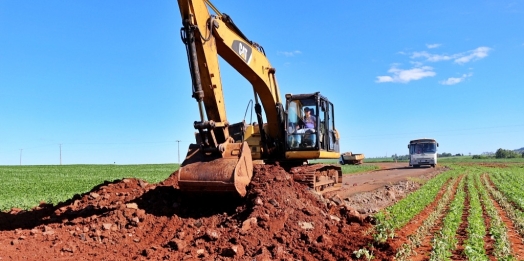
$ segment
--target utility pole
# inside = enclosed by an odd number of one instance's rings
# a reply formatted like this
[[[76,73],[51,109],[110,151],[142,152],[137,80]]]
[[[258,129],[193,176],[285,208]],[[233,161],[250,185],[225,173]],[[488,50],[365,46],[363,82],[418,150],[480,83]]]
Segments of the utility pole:
[[[22,153],[23,149],[20,149],[20,167],[22,164]]]
[[[61,144],[59,144],[60,150],[60,165],[62,165],[61,151]]]
[[[178,164],[180,164],[180,157],[179,146],[180,140],[176,140],[176,141],[178,145]]]

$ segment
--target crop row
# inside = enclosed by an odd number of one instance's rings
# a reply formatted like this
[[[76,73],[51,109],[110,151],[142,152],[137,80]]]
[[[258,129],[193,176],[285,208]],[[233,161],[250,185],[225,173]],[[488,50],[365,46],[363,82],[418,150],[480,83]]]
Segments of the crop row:
[[[474,175],[475,182],[475,186],[478,187],[479,194],[485,210],[490,218],[490,222],[489,233],[494,240],[494,253],[495,257],[499,260],[516,260],[513,256],[511,251],[511,247],[506,226],[502,220],[497,209],[496,209],[492,200],[487,191],[486,186],[483,185],[480,179],[480,175]]]
[[[507,227],[502,220],[498,211],[495,207],[488,191],[497,199],[497,192],[500,200],[502,194],[488,184],[486,175],[483,176],[484,182],[481,182],[480,177],[487,169],[470,167],[468,170],[466,182],[468,204],[467,229],[467,238],[464,243],[464,253],[469,260],[489,260],[490,258],[486,252],[485,241],[487,234],[494,240],[493,251],[493,255],[499,260],[516,260],[511,250],[511,244],[508,235]],[[432,243],[433,248],[430,260],[447,260],[452,256],[452,252],[457,248],[457,234],[459,226],[463,222],[462,217],[464,210],[464,201],[466,196],[466,192],[459,188],[452,203],[447,216],[444,219],[442,228],[436,235]],[[489,223],[485,220],[487,215]],[[489,224],[487,229],[485,224]]]
[[[424,238],[428,236],[432,227],[436,224],[437,220],[441,217],[446,207],[449,203],[455,192],[454,190],[460,177],[453,177],[450,183],[450,187],[448,185],[445,193],[439,201],[434,211],[431,212],[427,218],[423,221],[421,226],[417,228],[416,232],[412,235],[408,236],[409,242],[402,245],[400,249],[398,249],[395,258],[397,260],[409,260],[409,257],[415,253],[415,248],[419,247],[422,245]]]
[[[467,221],[467,233],[468,237],[465,243],[466,243],[464,251],[467,256],[469,260],[488,260],[488,256],[486,254],[484,243],[484,238],[486,234],[486,228],[484,222],[483,212],[481,203],[479,198],[479,194],[476,185],[475,187],[474,177],[478,175],[475,173],[469,173],[468,178],[467,184],[469,199],[469,211]]]
[[[430,260],[447,260],[452,254],[452,252],[455,248],[457,243],[456,233],[462,221],[462,215],[464,208],[464,204],[466,197],[466,193],[464,189],[466,178],[462,178],[459,184],[453,200],[450,205],[446,216],[444,217],[442,227],[436,234],[431,245],[433,246],[430,256]]]
[[[513,223],[515,228],[522,237],[524,237],[524,212],[520,208],[515,200],[515,195],[520,194],[519,188],[513,184],[509,179],[503,179],[501,172],[497,171],[497,172],[490,173],[489,178],[485,176],[483,178],[484,183],[494,198],[502,207],[506,212]],[[492,187],[489,181],[491,180],[496,187],[497,188]],[[524,178],[523,180],[520,182],[524,182]]]
[[[396,251],[395,260],[409,260],[416,252],[425,249],[420,247],[426,242],[430,242],[432,248],[431,253],[426,253],[430,260],[449,260],[453,258],[466,258],[470,260],[517,260],[517,253],[512,252],[521,246],[513,246],[509,238],[509,230],[514,228],[524,239],[524,168],[520,165],[503,168],[496,168],[470,165],[466,166],[452,165],[452,170],[442,173],[428,182],[417,191],[409,195],[398,203],[383,210],[375,216],[377,221],[373,236],[375,242],[384,242],[395,237],[395,233],[412,221],[412,225],[419,226]],[[413,219],[430,206],[432,212],[421,221]],[[502,220],[505,216],[509,217],[514,225],[510,226]],[[438,194],[442,192],[442,197],[436,202]],[[466,235],[466,239],[458,241],[462,235]],[[431,236],[430,231],[437,231]],[[485,246],[488,241],[490,246]]]
[[[524,175],[518,171],[504,170],[498,170],[491,175],[493,181],[501,190],[504,194],[509,199],[517,206],[522,210],[524,210]]]
[[[450,178],[457,176],[460,171],[459,169],[443,173],[427,182],[419,189],[415,192],[410,194],[405,198],[401,200],[394,205],[387,208],[375,215],[378,224],[375,227],[374,239],[378,242],[384,242],[389,238],[393,238],[395,230],[405,225],[424,209],[427,206],[434,201],[438,193],[442,188],[444,184],[450,180]]]
[[[487,175],[481,174],[493,171],[493,169],[469,167],[466,182],[468,205],[467,228],[467,238],[464,243],[464,253],[469,260],[489,260],[490,258],[486,252],[485,241],[487,234],[494,241],[492,253],[497,260],[517,260],[511,250],[511,243],[508,236],[508,229],[503,221],[498,210],[495,208],[492,197],[502,205],[504,205],[512,211],[515,222],[521,223],[523,215],[521,211],[513,207],[513,204],[509,203],[503,194],[489,184]],[[436,235],[432,243],[433,248],[430,260],[446,260],[450,258],[453,252],[457,247],[457,233],[458,228],[463,221],[461,217],[465,206],[463,203],[455,204],[461,201],[466,194],[459,188],[450,208],[448,214],[444,219],[442,229]],[[508,181],[506,188],[516,189],[516,186],[510,186]],[[479,178],[483,175],[483,183]],[[489,219],[489,223],[485,220]]]
[[[431,253],[425,253],[433,260],[448,260],[457,254],[472,260],[489,260],[494,258],[498,260],[516,260],[508,234],[509,228],[501,216],[508,216],[523,239],[524,237],[524,208],[521,204],[524,197],[524,168],[520,167],[503,169],[477,166],[461,166],[453,165],[452,170],[441,174],[429,181],[417,191],[376,215],[377,224],[373,236],[376,242],[382,242],[395,237],[395,232],[404,226],[433,203],[432,211],[423,222],[415,223],[420,225],[413,234],[409,235],[403,245],[397,249],[396,260],[407,260],[418,251],[424,242],[431,242]],[[465,232],[466,239],[459,242],[459,229]],[[489,239],[491,248],[488,253],[486,243]],[[435,203],[438,193],[442,193],[442,197]],[[504,212],[495,206],[495,201],[501,206]],[[437,230],[434,235],[429,235],[431,230]]]

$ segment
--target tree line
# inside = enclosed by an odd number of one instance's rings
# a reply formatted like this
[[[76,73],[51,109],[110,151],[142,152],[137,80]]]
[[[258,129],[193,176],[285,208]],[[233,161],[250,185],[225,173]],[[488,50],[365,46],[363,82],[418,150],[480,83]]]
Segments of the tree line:
[[[510,158],[524,158],[524,152],[517,151],[513,150],[508,150],[500,148],[494,153],[496,154],[492,155],[473,155],[473,159],[480,159],[495,158],[499,159]]]
[[[495,158],[499,159],[508,158],[524,158],[524,148],[522,148],[518,150],[508,150],[500,148],[494,153],[492,152],[485,152],[480,155],[473,155],[472,158],[475,159],[484,159]],[[447,157],[464,156],[464,154],[459,153],[455,154],[443,152],[444,153],[438,153],[437,156],[442,158]],[[390,156],[394,160],[409,160],[410,156],[411,155],[400,155],[394,154]]]
[[[400,155],[394,154],[390,157],[394,160],[408,160],[410,159],[410,155]],[[464,156],[464,154],[458,153],[456,154],[448,153],[442,152],[444,153],[437,153],[437,157],[449,157],[460,156]]]

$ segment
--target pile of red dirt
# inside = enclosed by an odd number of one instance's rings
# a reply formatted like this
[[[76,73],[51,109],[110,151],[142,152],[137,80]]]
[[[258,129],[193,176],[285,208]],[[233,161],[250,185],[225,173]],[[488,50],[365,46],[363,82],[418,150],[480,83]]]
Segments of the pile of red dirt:
[[[89,192],[54,206],[43,203],[31,211],[13,209],[9,213],[0,212],[0,260],[222,260],[351,260],[355,258],[354,251],[365,248],[370,250],[371,236],[366,233],[372,226],[338,197],[327,199],[312,192],[302,185],[294,182],[291,176],[278,166],[266,166],[256,165],[253,180],[248,189],[248,194],[243,198],[225,195],[202,195],[184,194],[178,190],[176,172],[160,184],[152,184],[136,179],[124,179],[98,185]],[[374,251],[374,260],[389,260],[393,254],[389,249]]]

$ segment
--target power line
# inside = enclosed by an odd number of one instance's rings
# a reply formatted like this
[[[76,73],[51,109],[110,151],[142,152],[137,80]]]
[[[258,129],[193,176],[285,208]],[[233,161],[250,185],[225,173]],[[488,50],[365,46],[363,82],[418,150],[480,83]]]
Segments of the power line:
[[[176,140],[176,141],[178,144],[178,164],[180,164],[180,153],[179,148],[180,140]]]

